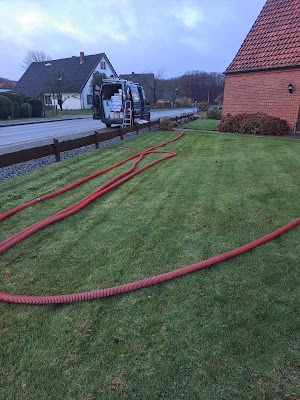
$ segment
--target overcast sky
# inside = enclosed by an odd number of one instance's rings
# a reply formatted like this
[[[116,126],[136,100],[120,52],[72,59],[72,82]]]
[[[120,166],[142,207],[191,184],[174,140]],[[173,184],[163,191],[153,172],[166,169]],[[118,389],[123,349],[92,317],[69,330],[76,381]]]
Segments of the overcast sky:
[[[105,52],[110,61],[118,74],[150,72],[156,73],[164,67],[164,78],[180,76],[189,71],[196,70],[211,72],[223,72],[232,60],[265,3],[266,0],[85,0],[0,0],[0,77],[18,80],[23,73],[20,65],[28,50],[42,50],[56,59],[78,56],[81,50],[87,55]]]

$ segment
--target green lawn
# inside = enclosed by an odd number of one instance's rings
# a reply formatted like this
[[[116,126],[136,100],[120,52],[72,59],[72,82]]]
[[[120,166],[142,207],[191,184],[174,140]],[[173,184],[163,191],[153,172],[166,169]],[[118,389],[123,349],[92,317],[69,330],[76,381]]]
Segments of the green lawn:
[[[217,131],[217,127],[220,121],[219,120],[207,119],[198,119],[183,125],[182,126],[182,127],[195,130],[212,131]]]
[[[171,399],[207,399],[211,400],[254,399],[300,399],[300,326],[299,309],[300,287],[300,231],[298,226],[286,234],[244,255],[202,271],[159,285],[116,297],[68,305],[44,306],[22,306],[0,303],[0,399],[10,400],[55,399]],[[31,294],[55,294],[97,289],[143,278],[199,261],[253,240],[299,217],[299,159],[300,141],[280,138],[223,135],[191,132],[167,147],[178,155],[153,167],[91,204],[79,213],[44,229],[10,249],[1,256],[1,291]],[[155,132],[141,135],[93,152],[61,162],[30,174],[0,183],[0,212],[46,192],[52,191],[113,163],[127,156],[176,136],[175,132]],[[1,222],[1,239],[81,198],[115,173],[111,172],[54,199],[39,203]],[[4,273],[9,268],[11,277]]]
[[[54,111],[54,117],[52,110],[48,110],[48,108],[45,112],[45,116],[46,118],[57,117],[67,116],[80,115],[88,115],[92,116],[92,110],[90,109],[86,109],[68,110],[64,110],[66,109],[61,110],[59,109]]]

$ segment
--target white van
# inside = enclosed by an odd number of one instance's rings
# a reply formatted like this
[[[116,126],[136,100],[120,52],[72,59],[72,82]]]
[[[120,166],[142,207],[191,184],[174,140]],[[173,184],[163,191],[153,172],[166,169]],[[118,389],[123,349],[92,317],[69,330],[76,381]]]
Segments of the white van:
[[[93,119],[99,119],[109,127],[113,124],[128,126],[132,125],[140,119],[150,120],[150,104],[146,100],[144,90],[140,84],[118,78],[107,78],[109,79],[104,79],[101,87],[97,85],[95,86],[93,94]]]

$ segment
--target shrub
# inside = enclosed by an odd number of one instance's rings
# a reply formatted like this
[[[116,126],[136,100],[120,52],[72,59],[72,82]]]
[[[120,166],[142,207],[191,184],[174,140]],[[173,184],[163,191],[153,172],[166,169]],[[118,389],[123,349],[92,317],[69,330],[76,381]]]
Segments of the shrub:
[[[160,129],[165,131],[172,130],[173,127],[174,129],[175,124],[172,120],[168,118],[165,118],[161,120],[159,126]]]
[[[8,119],[8,117],[13,117],[13,102],[6,96],[4,96],[0,95],[0,119]]]
[[[198,102],[198,107],[200,111],[207,111],[209,104],[209,103],[205,101],[200,101],[202,102]]]
[[[236,132],[234,126],[234,118],[229,112],[226,116],[222,116],[219,124],[218,125],[218,131],[223,132]]]
[[[157,109],[165,108],[169,108],[171,107],[171,103],[168,101],[159,101],[155,103],[154,108]]]
[[[28,101],[32,98],[28,96],[27,96],[23,96],[23,103],[28,103]]]
[[[222,111],[218,109],[214,109],[212,110],[208,110],[207,113],[207,118],[209,119],[220,120],[222,115]]]
[[[222,117],[218,126],[218,131],[223,132],[234,132],[250,134],[273,135],[285,135],[289,133],[289,127],[286,121],[276,117],[272,117],[266,114],[262,113],[254,113],[252,114],[238,114],[234,116],[228,114]]]
[[[2,93],[2,95],[8,98],[13,102],[18,102],[19,106],[20,105],[24,102],[23,96],[18,93],[14,92],[6,92]]]
[[[13,104],[14,110],[14,118],[19,118],[20,116],[20,106],[18,102],[16,100]]]
[[[2,95],[6,97],[12,101],[13,103],[15,100],[15,94],[11,92],[4,92],[0,95]]]
[[[178,108],[182,108],[189,107],[193,102],[193,100],[191,98],[187,97],[183,97],[181,98],[176,100],[175,102],[175,106]]]
[[[32,107],[32,117],[41,117],[43,112],[43,104],[41,100],[34,98],[32,98],[28,100],[28,102]]]
[[[23,103],[22,105],[21,103],[20,110],[20,116],[24,118],[30,118],[32,115],[32,106],[28,103]]]
[[[14,93],[15,97],[15,101],[20,105],[24,102],[24,98],[21,94],[17,93]]]

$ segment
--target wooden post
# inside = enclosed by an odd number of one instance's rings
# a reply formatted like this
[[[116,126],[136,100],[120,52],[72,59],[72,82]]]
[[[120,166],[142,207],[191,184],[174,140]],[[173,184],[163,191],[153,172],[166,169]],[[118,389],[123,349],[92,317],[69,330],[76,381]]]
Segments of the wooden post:
[[[99,149],[99,146],[98,133],[99,132],[95,131],[94,136],[95,143],[96,149]]]
[[[120,139],[123,140],[122,129],[120,125],[118,129],[119,133]]]
[[[60,161],[60,156],[59,145],[59,141],[57,139],[53,139],[54,152],[55,156],[55,161],[58,162]]]
[[[135,124],[135,127],[136,135],[140,134],[139,133],[139,124]]]

